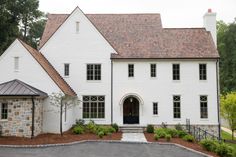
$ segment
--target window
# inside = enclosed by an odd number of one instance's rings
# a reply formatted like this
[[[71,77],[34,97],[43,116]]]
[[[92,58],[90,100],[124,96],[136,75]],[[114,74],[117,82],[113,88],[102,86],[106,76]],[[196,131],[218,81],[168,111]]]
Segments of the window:
[[[153,104],[153,115],[158,115],[158,104],[159,103],[155,102]]]
[[[150,64],[150,73],[151,77],[156,77],[156,64]]]
[[[174,64],[172,65],[173,71],[173,80],[180,80],[180,65],[178,64]]]
[[[101,64],[87,64],[87,80],[101,80]]]
[[[202,80],[207,80],[207,68],[206,64],[199,64],[199,79]]]
[[[64,76],[69,76],[69,68],[70,64],[66,64],[68,63],[64,64]]]
[[[200,117],[203,118],[208,118],[208,109],[207,96],[200,96]]]
[[[181,105],[180,96],[173,96],[173,108],[174,118],[181,118]]]
[[[134,77],[134,64],[128,64],[128,77]]]
[[[8,104],[6,103],[0,103],[0,112],[1,116],[0,119],[2,120],[6,120],[8,117]]]
[[[19,70],[19,57],[14,57],[14,70],[17,71]]]
[[[105,96],[83,96],[83,118],[105,118]]]
[[[80,22],[77,21],[76,24],[76,33],[79,33],[79,30]]]

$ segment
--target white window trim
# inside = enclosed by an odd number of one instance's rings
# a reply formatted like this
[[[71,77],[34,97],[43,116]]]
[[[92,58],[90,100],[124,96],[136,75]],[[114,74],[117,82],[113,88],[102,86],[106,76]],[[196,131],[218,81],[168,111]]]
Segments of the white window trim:
[[[91,83],[101,83],[102,81],[102,71],[103,73],[102,69],[103,65],[102,63],[86,63],[85,66],[86,71],[85,72],[85,78],[86,82]],[[100,68],[101,74],[101,79],[99,80],[88,80],[87,77],[87,72],[88,68],[87,70],[87,65],[91,65],[90,64],[96,65],[96,64],[101,66],[101,70]]]
[[[173,120],[178,121],[180,121],[182,117],[182,104],[181,106],[182,99],[182,95],[180,94],[176,94],[172,95],[172,116]],[[174,102],[173,97],[175,96],[179,96],[180,98],[180,118],[174,118]]]
[[[2,109],[2,104],[5,103],[7,104],[7,108],[8,107],[8,103],[6,102],[0,102],[0,120],[1,122],[8,121],[8,116],[7,114],[7,119],[1,119]],[[9,113],[8,112],[8,114],[9,114]]]
[[[179,83],[177,82],[181,82],[181,74],[182,76],[181,71],[181,64],[177,62],[175,62],[171,64],[171,76],[172,82]],[[179,64],[179,80],[174,80],[173,77],[173,65],[175,64]]]
[[[159,104],[156,100],[155,102],[152,102],[152,113],[153,117],[158,117],[159,115]],[[154,114],[154,103],[157,103],[157,114]]]
[[[201,94],[203,95],[199,95],[199,106],[200,104],[199,109],[199,113],[200,121],[209,121],[209,112],[210,114],[209,109],[209,103],[208,99],[209,101],[209,96],[206,94]],[[206,100],[207,104],[207,118],[201,118],[201,102],[200,97],[202,96],[206,96],[207,98],[207,102]]]
[[[150,79],[156,79],[157,77],[157,67],[157,63],[150,63],[149,66],[150,74],[149,75]],[[156,65],[156,67],[155,72],[156,76],[154,77],[151,76],[151,65],[154,64]]]
[[[128,63],[127,65],[128,79],[132,79],[131,80],[135,78],[135,64],[133,63]],[[129,76],[129,65],[133,65],[133,76]]]
[[[198,78],[199,82],[208,82],[208,64],[204,62],[200,62],[198,65]],[[200,64],[205,64],[206,66],[206,80],[200,80]]]
[[[65,63],[63,64],[64,68],[63,70],[64,76],[64,78],[69,78],[70,76],[70,63]],[[69,75],[65,75],[65,65],[69,64],[67,65],[69,65]]]
[[[80,22],[78,21],[75,22],[76,28],[76,33],[77,35],[80,31]]]

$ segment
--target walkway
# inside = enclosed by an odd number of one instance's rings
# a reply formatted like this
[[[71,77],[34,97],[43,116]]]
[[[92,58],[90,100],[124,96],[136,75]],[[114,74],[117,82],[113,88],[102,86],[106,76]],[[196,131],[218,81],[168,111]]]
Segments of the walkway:
[[[124,133],[123,132],[121,141],[136,142],[147,142],[147,141],[144,134],[142,133]]]
[[[121,143],[99,142],[86,142],[84,143],[76,144],[72,145],[41,148],[0,148],[0,157],[79,157],[135,157],[203,157],[203,155],[198,154],[179,147],[174,145],[163,145],[155,144]]]
[[[223,127],[221,127],[222,130],[232,135],[232,131],[230,129]],[[236,133],[234,133],[234,137],[236,137]]]

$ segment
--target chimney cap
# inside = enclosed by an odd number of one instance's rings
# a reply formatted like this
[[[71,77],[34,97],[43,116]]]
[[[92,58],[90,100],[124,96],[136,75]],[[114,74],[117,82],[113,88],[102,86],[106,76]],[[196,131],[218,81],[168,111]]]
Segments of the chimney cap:
[[[210,7],[208,10],[208,13],[212,13],[212,9]]]

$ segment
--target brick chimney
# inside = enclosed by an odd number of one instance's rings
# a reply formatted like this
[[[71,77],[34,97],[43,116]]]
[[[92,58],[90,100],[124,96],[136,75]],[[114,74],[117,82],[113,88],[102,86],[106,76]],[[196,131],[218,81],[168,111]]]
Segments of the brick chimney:
[[[205,15],[203,17],[204,22],[204,26],[208,32],[209,30],[211,34],[214,42],[215,44],[216,45],[217,45],[217,41],[216,26],[216,13],[211,11],[213,10],[212,9],[208,9],[207,13],[205,13]]]

